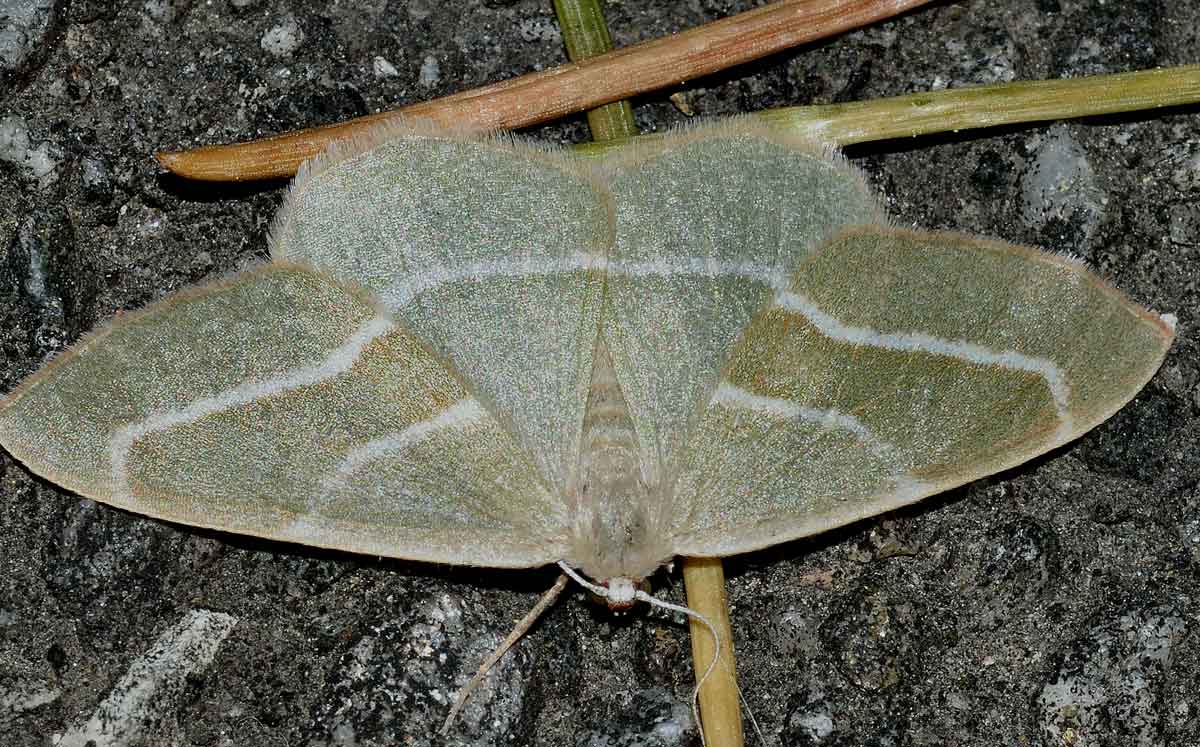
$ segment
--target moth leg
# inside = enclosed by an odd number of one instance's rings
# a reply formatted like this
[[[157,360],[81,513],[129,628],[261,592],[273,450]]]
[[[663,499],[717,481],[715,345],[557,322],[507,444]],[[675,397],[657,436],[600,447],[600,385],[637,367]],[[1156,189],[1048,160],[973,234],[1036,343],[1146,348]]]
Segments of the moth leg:
[[[474,676],[459,690],[452,708],[439,732],[443,736],[447,734],[455,718],[461,710],[469,697],[478,686],[486,674],[503,656],[532,626],[540,617],[557,599],[571,579],[564,573],[559,576],[554,584],[539,600],[535,605],[517,624],[496,650],[485,659]]]

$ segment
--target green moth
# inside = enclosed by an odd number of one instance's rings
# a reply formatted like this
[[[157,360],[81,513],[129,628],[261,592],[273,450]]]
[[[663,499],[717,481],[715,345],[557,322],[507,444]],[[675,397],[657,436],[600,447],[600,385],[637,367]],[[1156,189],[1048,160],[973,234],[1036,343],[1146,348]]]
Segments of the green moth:
[[[860,175],[826,147],[743,120],[683,130],[594,159],[506,138],[470,138],[415,125],[336,147],[303,168],[273,226],[270,263],[178,293],[99,328],[23,383],[0,404],[0,444],[35,473],[92,499],[164,520],[361,553],[483,567],[533,567],[560,561],[614,587],[642,579],[676,555],[721,556],[750,551],[869,517],[1015,465],[1078,437],[1122,407],[1154,374],[1172,341],[1174,318],[1145,311],[1070,258],[959,234],[918,232],[892,227]]]

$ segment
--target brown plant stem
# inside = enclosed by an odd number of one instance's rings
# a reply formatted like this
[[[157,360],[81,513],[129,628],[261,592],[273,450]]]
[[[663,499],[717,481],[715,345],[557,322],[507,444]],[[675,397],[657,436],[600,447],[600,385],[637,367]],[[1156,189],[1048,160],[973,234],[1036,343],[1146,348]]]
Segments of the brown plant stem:
[[[517,128],[553,119],[647,91],[675,85],[811,41],[831,36],[926,4],[931,0],[785,0],[666,37],[648,41],[582,61],[527,75],[431,101],[347,121],[237,144],[209,146],[187,151],[158,153],[157,158],[164,167],[182,176],[198,180],[231,181],[286,177],[292,175],[300,164],[330,143],[399,117],[418,117],[464,130],[479,131]]]
[[[707,618],[715,628],[720,638],[720,657],[716,667],[700,689],[700,709],[706,743],[710,747],[741,747],[744,741],[728,604],[725,593],[725,579],[721,558],[684,557],[683,572],[688,607]],[[715,647],[713,636],[705,626],[693,618],[689,618],[693,664],[698,677],[702,676],[713,658]]]

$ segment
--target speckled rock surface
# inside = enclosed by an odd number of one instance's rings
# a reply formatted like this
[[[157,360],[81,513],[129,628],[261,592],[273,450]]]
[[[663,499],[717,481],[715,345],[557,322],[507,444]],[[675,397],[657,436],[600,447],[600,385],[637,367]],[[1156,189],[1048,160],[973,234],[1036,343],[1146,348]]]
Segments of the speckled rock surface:
[[[1158,376],[1121,414],[1070,447],[902,512],[727,562],[742,689],[772,745],[1200,745],[1200,356],[1200,109],[1190,109],[875,144],[851,150],[901,224],[968,231],[1075,253],[1136,299],[1180,318],[1180,337]],[[464,571],[346,555],[163,524],[92,503],[58,490],[0,454],[0,743],[17,747],[83,743],[89,735],[120,732],[122,745],[698,745],[686,706],[692,684],[686,628],[664,612],[640,610],[616,619],[575,592],[556,606],[502,665],[445,742],[434,734],[456,685],[551,583],[555,573]],[[265,233],[283,185],[199,185],[159,174],[153,150],[244,139],[442,95],[557,64],[565,59],[549,2],[158,0],[144,2],[0,0],[0,391],[5,391],[103,318],[266,256]],[[719,115],[798,103],[842,101],[1004,80],[1084,75],[1200,61],[1200,0],[945,2],[884,24],[696,82],[682,96],[701,115]],[[617,45],[661,36],[756,4],[754,2],[611,2],[606,7]],[[638,125],[650,131],[684,119],[664,92],[637,101]],[[532,133],[554,143],[580,140],[586,130],[579,117]],[[660,573],[657,593],[679,602],[681,582]]]

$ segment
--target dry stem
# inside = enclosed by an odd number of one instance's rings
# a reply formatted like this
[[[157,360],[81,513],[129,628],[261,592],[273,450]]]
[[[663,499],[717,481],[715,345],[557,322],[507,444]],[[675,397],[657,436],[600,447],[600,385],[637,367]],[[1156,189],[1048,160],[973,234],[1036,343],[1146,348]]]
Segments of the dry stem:
[[[690,558],[683,558],[683,571],[688,607],[708,618],[716,629],[721,641],[720,661],[700,690],[700,708],[704,734],[708,747],[741,747],[744,743],[728,604],[725,593],[725,579],[721,558]],[[690,617],[691,646],[694,664],[699,675],[712,659],[714,651],[714,642],[711,633],[700,623]]]
[[[182,176],[199,180],[230,181],[286,177],[294,174],[298,165],[333,141],[398,117],[419,117],[459,129],[482,131],[517,128],[557,118],[647,91],[672,86],[786,49],[874,22],[925,4],[931,0],[785,0],[663,38],[652,40],[542,72],[527,75],[431,101],[343,122],[234,145],[209,146],[187,151],[157,153],[161,165]]]

